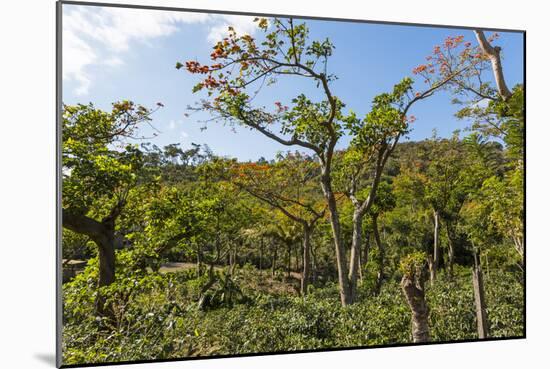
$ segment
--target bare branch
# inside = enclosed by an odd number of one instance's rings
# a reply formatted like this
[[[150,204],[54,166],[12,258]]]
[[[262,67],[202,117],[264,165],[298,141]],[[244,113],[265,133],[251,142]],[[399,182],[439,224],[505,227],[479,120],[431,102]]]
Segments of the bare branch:
[[[474,30],[477,39],[481,49],[488,57],[490,59],[498,92],[503,100],[507,100],[512,94],[508,88],[505,82],[501,61],[500,54],[501,48],[497,46],[493,47],[486,38],[482,30]]]

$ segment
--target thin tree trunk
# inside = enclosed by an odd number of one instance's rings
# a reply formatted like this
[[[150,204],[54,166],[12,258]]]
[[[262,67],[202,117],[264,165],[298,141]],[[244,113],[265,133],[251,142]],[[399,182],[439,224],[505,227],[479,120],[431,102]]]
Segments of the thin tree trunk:
[[[434,259],[433,259],[432,255],[428,255],[428,257],[427,257],[430,279],[430,284],[433,285],[436,275]]]
[[[361,258],[361,254],[359,251],[358,258],[359,267],[358,270],[359,280],[362,286],[363,281],[362,264],[363,266]]]
[[[376,244],[378,248],[378,268],[377,279],[375,287],[375,293],[377,296],[380,292],[381,286],[385,278],[384,272],[385,258],[385,248],[380,238],[377,219],[378,219],[378,215],[374,215],[372,218],[373,231]]]
[[[301,293],[304,297],[307,293],[307,289],[309,281],[310,271],[310,238],[311,232],[310,227],[304,226],[303,233],[303,266],[301,284]]]
[[[519,237],[513,236],[512,239],[514,243],[516,251],[520,254],[522,263],[523,265],[524,258],[524,254],[523,237]]]
[[[447,232],[449,243],[448,258],[449,256],[449,274],[452,276],[454,272],[454,268],[453,267],[454,263],[455,245],[454,235],[451,224],[450,226],[448,221],[445,224]]]
[[[295,268],[294,270],[298,271],[302,269],[301,265],[302,257],[300,250],[303,249],[297,245],[295,248]]]
[[[413,343],[429,342],[430,340],[428,318],[429,310],[425,299],[424,282],[421,270],[411,275],[404,275],[401,281],[401,286],[411,311],[411,320]]]
[[[264,240],[262,236],[260,239],[260,250],[259,267],[260,273],[262,273],[263,265],[263,258]]]
[[[363,267],[368,264],[370,249],[370,232],[366,232],[364,242],[364,249],[363,253],[362,262]]]
[[[476,316],[478,335],[479,338],[482,339],[488,338],[489,334],[489,329],[487,315],[487,311],[485,299],[484,285],[483,280],[483,275],[480,263],[478,251],[474,251],[474,266],[472,271],[473,279],[473,284],[475,301],[476,311]]]
[[[276,268],[277,254],[277,248],[274,242],[272,240],[272,247],[273,245],[272,251],[273,249],[272,256],[272,260],[271,271],[272,279],[275,275]]]
[[[202,275],[202,250],[200,242],[198,242],[197,245],[197,275],[200,276]]]
[[[433,261],[432,266],[430,269],[430,280],[432,284],[436,278],[437,270],[440,262],[439,247],[439,215],[438,211],[434,210],[434,232],[433,257]]]
[[[291,260],[292,242],[287,242],[287,252],[288,256],[287,273],[287,278],[290,278],[291,274]]]
[[[311,274],[313,282],[316,282],[317,280],[318,265],[317,262],[316,248],[311,245],[311,255],[312,267]]]
[[[356,300],[357,288],[357,279],[358,275],[359,263],[360,246],[362,242],[362,226],[363,214],[359,209],[355,209],[353,216],[353,221],[352,244],[350,258],[349,274],[348,276],[349,282],[350,298],[352,303]]]
[[[216,240],[215,244],[216,252],[216,259],[215,263],[220,263],[220,242],[221,244],[220,235],[219,215],[219,212],[217,215],[216,234]]]
[[[348,277],[348,272],[346,262],[346,254],[344,246],[341,239],[340,221],[335,197],[331,187],[330,176],[327,172],[327,167],[323,168],[323,172],[321,183],[323,192],[326,199],[330,215],[330,222],[333,235],[333,239],[335,247],[337,265],[340,299],[343,307],[352,303],[351,294]]]

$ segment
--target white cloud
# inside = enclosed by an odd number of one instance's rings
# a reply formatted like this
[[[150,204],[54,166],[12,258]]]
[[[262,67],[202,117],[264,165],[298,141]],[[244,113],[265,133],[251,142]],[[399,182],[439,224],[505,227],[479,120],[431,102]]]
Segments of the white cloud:
[[[106,59],[102,63],[105,65],[113,67],[118,66],[120,66],[124,64],[124,61],[119,57],[115,57],[117,56]]]
[[[482,109],[487,108],[488,105],[490,101],[490,99],[486,98],[481,99],[481,100],[474,104],[474,106]]]
[[[187,141],[185,140],[189,137],[188,133],[182,130],[180,133],[180,139],[182,142]]]
[[[168,125],[168,129],[171,130],[175,130],[178,126],[182,126],[183,125],[183,121],[181,120],[175,120],[173,119],[169,121]]]
[[[150,10],[115,8],[72,7],[64,11],[63,20],[63,79],[75,81],[77,85],[75,92],[79,95],[87,94],[93,80],[92,74],[89,67],[96,64],[112,67],[124,65],[124,56],[134,41],[149,44],[156,38],[167,36],[177,31],[180,24],[212,23],[210,32],[207,36],[208,42],[215,42],[226,35],[228,26],[232,25],[237,32],[252,34],[256,28],[250,16],[236,16],[183,12],[174,12]]]
[[[63,54],[63,79],[74,80],[78,83],[75,93],[79,95],[87,93],[89,87],[91,82],[89,75],[85,72],[84,68],[88,65],[95,63],[97,59],[97,55],[88,44],[72,33],[68,32],[64,32],[63,37],[63,43],[64,47]]]
[[[257,28],[257,24],[253,22],[253,17],[243,16],[224,15],[217,17],[224,22],[212,27],[207,37],[207,40],[212,43],[216,42],[227,36],[229,26],[232,26],[238,34],[253,34]]]

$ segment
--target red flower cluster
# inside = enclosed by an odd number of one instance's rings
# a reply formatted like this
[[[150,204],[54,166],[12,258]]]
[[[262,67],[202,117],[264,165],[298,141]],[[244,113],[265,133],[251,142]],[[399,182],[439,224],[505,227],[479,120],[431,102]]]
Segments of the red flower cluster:
[[[463,42],[464,38],[464,36],[460,35],[461,36],[451,37],[447,37],[445,40],[444,44],[446,48],[456,48],[459,44]]]
[[[202,85],[208,88],[215,88],[219,86],[220,84],[219,82],[210,75],[203,81]]]
[[[277,101],[277,102],[273,103],[276,105],[277,109],[277,113],[282,113],[288,111],[288,106],[283,106],[282,103]]]
[[[412,72],[414,74],[418,74],[423,72],[434,73],[435,71],[434,67],[433,69],[433,64],[429,63],[427,64],[423,64],[413,69]]]
[[[205,74],[209,72],[209,67],[205,65],[206,66],[201,66],[200,63],[199,63],[195,61],[189,61],[187,62],[186,63],[186,68],[189,72],[194,73],[198,73]]]
[[[418,74],[425,71],[427,68],[427,66],[423,64],[424,65],[421,65],[413,69],[413,74]]]
[[[219,58],[226,57],[227,57],[227,53],[224,50],[222,43],[218,43],[214,50],[210,55],[212,60],[215,60]]]

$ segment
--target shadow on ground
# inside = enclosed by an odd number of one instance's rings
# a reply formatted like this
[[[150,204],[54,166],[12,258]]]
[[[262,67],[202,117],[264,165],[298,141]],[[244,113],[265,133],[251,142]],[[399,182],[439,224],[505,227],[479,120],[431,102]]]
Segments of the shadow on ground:
[[[34,356],[36,359],[51,366],[52,367],[56,367],[56,358],[55,354],[49,353],[38,353],[34,354]]]

